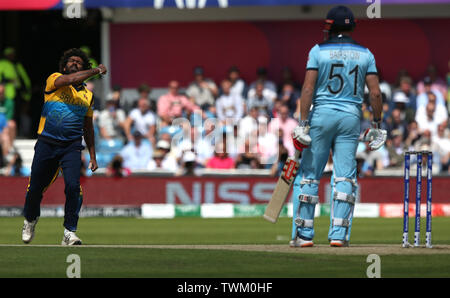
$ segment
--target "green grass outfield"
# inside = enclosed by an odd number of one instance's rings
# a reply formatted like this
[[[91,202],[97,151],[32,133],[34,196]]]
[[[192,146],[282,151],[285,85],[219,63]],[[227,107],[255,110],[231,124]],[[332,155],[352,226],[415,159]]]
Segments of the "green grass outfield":
[[[0,277],[66,277],[66,270],[69,265],[65,260],[70,253],[81,256],[81,277],[142,277],[231,278],[359,277],[365,278],[368,265],[367,256],[373,252],[381,256],[381,277],[450,277],[450,217],[433,217],[433,249],[417,248],[401,249],[402,218],[355,218],[352,230],[351,248],[329,248],[327,238],[329,217],[316,217],[315,224],[316,229],[315,248],[289,248],[291,219],[281,218],[277,224],[268,223],[261,218],[208,219],[196,218],[154,219],[120,218],[80,218],[77,235],[83,240],[83,247],[59,247],[62,237],[62,218],[41,218],[36,229],[36,236],[31,245],[24,245],[21,241],[22,218],[0,218]]]

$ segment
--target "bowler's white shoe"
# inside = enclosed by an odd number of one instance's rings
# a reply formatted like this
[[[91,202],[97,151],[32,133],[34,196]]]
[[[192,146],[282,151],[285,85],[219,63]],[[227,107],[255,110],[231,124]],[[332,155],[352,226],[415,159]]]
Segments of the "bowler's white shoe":
[[[75,233],[67,230],[66,228],[64,231],[64,236],[61,245],[81,245],[82,243],[81,239],[77,237]]]
[[[344,240],[331,240],[330,242],[330,246],[333,247],[347,247],[349,246],[349,242]]]
[[[296,239],[291,240],[289,244],[291,248],[292,247],[312,247],[314,244],[312,240],[305,240],[298,237],[294,238]]]
[[[31,242],[34,237],[34,233],[35,227],[38,221],[38,218],[34,219],[36,220],[30,222],[25,219],[22,231],[22,239],[25,244],[27,244]]]

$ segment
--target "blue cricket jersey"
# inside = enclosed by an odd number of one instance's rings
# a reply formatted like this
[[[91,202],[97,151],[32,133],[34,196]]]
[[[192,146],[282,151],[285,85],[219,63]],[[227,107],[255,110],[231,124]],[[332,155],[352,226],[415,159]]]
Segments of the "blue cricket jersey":
[[[323,43],[315,45],[310,51],[307,64],[307,70],[317,70],[318,74],[313,101],[314,108],[327,107],[355,114],[359,117],[361,113],[361,106],[363,101],[364,95],[365,78],[367,74],[377,74],[375,59],[370,50],[356,43],[351,37],[342,35],[332,37]]]

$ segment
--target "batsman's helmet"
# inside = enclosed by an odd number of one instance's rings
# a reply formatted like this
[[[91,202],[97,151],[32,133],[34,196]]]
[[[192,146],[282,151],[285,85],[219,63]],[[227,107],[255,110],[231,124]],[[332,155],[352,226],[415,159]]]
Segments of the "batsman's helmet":
[[[333,33],[334,32],[349,31],[353,30],[356,25],[356,21],[352,12],[348,7],[344,6],[334,6],[328,13],[325,22],[325,27],[324,32],[329,32]]]

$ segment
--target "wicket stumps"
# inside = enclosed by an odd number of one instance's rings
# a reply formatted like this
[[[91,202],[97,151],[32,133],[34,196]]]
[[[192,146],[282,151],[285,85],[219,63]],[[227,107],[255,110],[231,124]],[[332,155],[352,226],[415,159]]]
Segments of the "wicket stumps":
[[[431,210],[432,206],[432,152],[428,151],[406,151],[404,154],[404,200],[403,225],[403,238],[402,247],[410,247],[411,245],[408,240],[409,226],[409,203],[410,195],[409,197],[410,189],[410,155],[417,155],[416,193],[415,208],[415,220],[414,243],[414,247],[420,246],[420,222],[421,212],[420,207],[421,203],[422,181],[422,162],[423,155],[427,155],[427,181],[426,214],[426,248],[432,248],[431,239],[431,226],[432,214]]]

